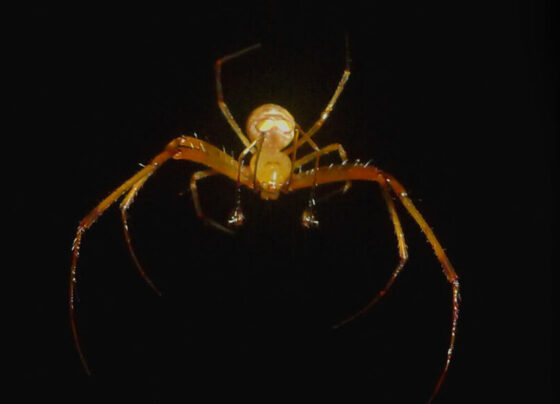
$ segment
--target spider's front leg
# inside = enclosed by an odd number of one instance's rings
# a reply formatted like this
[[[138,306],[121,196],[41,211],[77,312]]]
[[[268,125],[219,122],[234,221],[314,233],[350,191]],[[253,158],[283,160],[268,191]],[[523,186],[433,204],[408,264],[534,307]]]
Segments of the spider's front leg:
[[[256,148],[259,157],[262,144],[264,140],[264,136],[260,136],[248,145],[239,155],[237,161],[237,168],[236,183],[234,208],[231,213],[227,223],[231,226],[240,227],[245,223],[245,216],[241,204],[241,191],[242,179],[241,179],[243,170],[250,174],[250,179],[252,182],[251,188],[256,189],[256,168],[253,173],[250,168],[246,168],[243,164],[245,157],[250,153],[255,153]]]
[[[70,274],[69,295],[69,311],[71,327],[76,348],[83,366],[87,374],[91,374],[79,342],[76,325],[75,316],[75,291],[77,283],[77,264],[83,235],[107,209],[121,197],[126,192],[132,188],[132,190],[126,198],[121,206],[125,235],[130,250],[133,258],[141,274],[153,288],[157,291],[139,264],[130,243],[126,218],[126,210],[131,203],[137,191],[146,180],[156,171],[159,166],[172,157],[176,145],[174,143],[178,141],[176,139],[167,146],[165,150],[153,159],[150,163],[115,190],[103,200],[87,215],[80,221],[72,247],[72,257]]]
[[[132,247],[128,229],[127,212],[139,190],[151,175],[164,163],[170,159],[187,160],[204,164],[213,170],[251,188],[252,184],[245,169],[238,171],[237,162],[232,157],[213,146],[196,138],[182,136],[170,142],[163,151],[159,154],[147,165],[111,193],[104,199],[80,221],[72,247],[72,255],[69,286],[69,311],[71,328],[76,348],[86,373],[91,374],[86,360],[80,345],[76,326],[75,313],[75,300],[77,280],[77,266],[83,235],[107,209],[113,205],[120,197],[127,193],[121,204],[121,213],[123,221],[124,232],[129,250],[140,273],[152,288],[159,293],[140,265]]]

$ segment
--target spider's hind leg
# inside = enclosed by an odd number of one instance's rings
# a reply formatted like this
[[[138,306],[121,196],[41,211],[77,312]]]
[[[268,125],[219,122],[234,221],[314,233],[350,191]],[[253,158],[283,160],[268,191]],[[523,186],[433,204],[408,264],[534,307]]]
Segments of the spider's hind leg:
[[[335,325],[333,328],[338,328],[350,322],[360,316],[364,314],[376,304],[388,291],[401,271],[408,259],[407,245],[406,244],[402,228],[389,187],[385,184],[380,184],[382,195],[387,205],[397,239],[398,245],[399,261],[390,278],[386,283],[382,290],[368,303],[364,307],[354,314]]]
[[[127,212],[135,197],[139,190],[148,178],[148,176],[145,176],[135,183],[122,201],[120,207],[124,233],[127,245],[131,256],[140,274],[155,293],[161,296],[161,293],[147,274],[140,263],[133,248],[129,231]]]
[[[198,193],[196,182],[201,179],[205,178],[209,176],[219,174],[216,170],[210,169],[211,170],[196,171],[192,176],[190,182],[190,188],[192,196],[195,209],[197,216],[201,219],[207,224],[212,226],[228,234],[235,234],[232,230],[226,227],[212,219],[205,216],[202,210]]]

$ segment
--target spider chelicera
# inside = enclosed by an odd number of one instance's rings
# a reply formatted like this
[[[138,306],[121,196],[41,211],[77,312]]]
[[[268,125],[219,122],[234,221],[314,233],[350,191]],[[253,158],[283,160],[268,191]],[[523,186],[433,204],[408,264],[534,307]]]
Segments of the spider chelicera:
[[[207,169],[195,172],[191,178],[190,187],[197,216],[209,224],[223,231],[232,232],[231,228],[242,225],[245,219],[241,204],[240,192],[242,185],[260,194],[263,200],[277,199],[281,193],[287,193],[304,188],[310,188],[310,198],[302,216],[302,226],[315,228],[319,223],[315,214],[315,190],[321,184],[343,182],[342,192],[347,190],[353,180],[377,182],[387,206],[397,239],[399,261],[390,278],[380,292],[358,312],[337,324],[336,329],[363,314],[373,306],[386,294],[407,261],[408,255],[403,231],[393,198],[397,198],[420,227],[430,243],[452,289],[452,320],[449,346],[443,370],[429,401],[433,399],[439,390],[451,361],[455,340],[459,311],[459,279],[444,250],[430,227],[417,209],[401,184],[391,175],[367,163],[349,163],[344,148],[338,142],[321,148],[312,140],[312,136],[320,129],[330,114],[350,75],[348,47],[346,53],[346,67],[332,97],[318,119],[309,130],[304,131],[287,110],[277,104],[264,104],[255,109],[248,118],[245,134],[237,123],[224,100],[221,79],[221,71],[223,63],[258,48],[258,44],[219,59],[216,63],[215,70],[218,104],[224,116],[245,147],[237,159],[196,136],[181,136],[173,140],[148,164],[117,188],[80,221],[73,244],[69,292],[69,310],[72,333],[79,356],[85,371],[91,374],[79,342],[75,319],[75,289],[77,282],[77,265],[80,247],[83,235],[101,215],[123,195],[120,207],[125,238],[132,258],[141,275],[156,293],[160,293],[141,266],[132,247],[127,221],[127,212],[141,187],[158,168],[169,159],[193,161],[205,165]],[[229,218],[227,227],[205,216],[201,208],[197,190],[197,181],[213,175],[224,175],[236,182],[235,206]],[[325,166],[319,164],[321,156],[336,151],[342,160],[341,164]],[[297,158],[298,149],[306,143],[314,150],[310,153]],[[302,167],[309,163],[315,163],[313,168],[302,171]],[[243,163],[249,154],[253,155],[248,166]]]

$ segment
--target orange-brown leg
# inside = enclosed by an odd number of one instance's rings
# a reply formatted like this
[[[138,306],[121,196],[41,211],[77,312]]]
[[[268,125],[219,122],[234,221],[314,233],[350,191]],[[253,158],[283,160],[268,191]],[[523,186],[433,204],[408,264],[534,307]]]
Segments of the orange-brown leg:
[[[302,132],[303,136],[289,148],[284,151],[289,154],[302,145],[310,140],[310,139],[323,125],[332,111],[348,80],[350,75],[350,61],[348,41],[346,37],[346,66],[333,95],[325,108],[322,112],[319,118],[307,132]]]
[[[415,206],[402,185],[391,175],[385,174],[385,181],[390,186],[401,201],[404,206],[420,227],[423,232],[426,236],[443,268],[444,273],[452,288],[452,305],[453,311],[450,341],[443,371],[429,400],[429,404],[434,399],[442,384],[451,362],[455,343],[459,312],[460,290],[459,278],[454,269],[441,245],[430,227]]]
[[[172,156],[166,150],[159,155],[148,165],[115,190],[96,207],[85,217],[80,221],[72,248],[72,255],[69,290],[69,311],[71,327],[76,348],[83,366],[87,374],[91,374],[86,360],[80,345],[75,320],[75,290],[77,283],[77,264],[83,235],[93,224],[104,212],[108,208],[119,198],[139,181],[144,181],[156,170],[158,165]]]
[[[234,131],[245,146],[246,147],[240,155],[238,159],[239,168],[238,169],[238,179],[235,194],[235,205],[228,220],[228,224],[234,226],[243,226],[245,218],[241,205],[241,187],[240,177],[243,164],[243,160],[249,152],[253,153],[258,140],[251,142],[243,132],[230,111],[224,99],[221,78],[221,69],[224,62],[231,60],[260,47],[260,43],[253,45],[232,54],[227,55],[216,61],[215,68],[215,74],[218,104],[224,116]]]
[[[127,212],[139,190],[148,178],[148,176],[145,176],[134,184],[120,205],[121,215],[126,243],[133,261],[135,264],[140,274],[155,293],[161,296],[161,292],[159,290],[148,276],[139,261],[133,248],[129,231]]]
[[[201,219],[207,224],[220,230],[228,234],[234,234],[234,232],[216,221],[208,217],[203,213],[199,198],[197,186],[197,181],[210,176],[214,175],[219,174],[216,170],[210,169],[211,170],[196,171],[191,177],[190,184],[190,188],[192,196],[195,209],[197,216]]]
[[[343,147],[340,143],[334,143],[326,146],[322,148],[319,148],[316,143],[309,139],[308,141],[314,150],[314,151],[302,157],[295,161],[293,165],[295,170],[314,159],[316,160],[315,167],[315,171],[319,165],[318,159],[322,156],[329,153],[334,152],[338,152],[339,155],[342,162],[342,164],[347,164],[348,160],[346,152]],[[343,193],[347,192],[351,185],[351,181],[346,181],[343,187],[338,191]],[[315,181],[315,187],[317,184],[315,179]]]
[[[382,194],[388,208],[391,220],[393,224],[395,234],[397,238],[399,261],[390,278],[380,292],[368,303],[360,310],[351,316],[336,324],[333,328],[338,328],[352,321],[358,317],[364,314],[376,304],[388,291],[401,271],[408,259],[408,253],[403,231],[395,206],[394,202],[386,184],[380,184]]]
[[[307,163],[313,160],[318,156],[321,156],[333,152],[338,152],[340,157],[343,162],[347,161],[347,155],[343,147],[340,143],[334,143],[326,146],[322,148],[320,148],[313,142],[309,139],[314,150],[314,151],[308,154],[297,159],[294,163],[294,169],[297,169]]]
[[[245,135],[233,116],[224,100],[223,91],[221,80],[221,68],[223,63],[227,61],[235,58],[260,47],[260,44],[256,44],[226,56],[216,61],[215,70],[216,88],[217,90],[218,104],[224,116],[236,134],[246,147],[251,143]]]
[[[111,206],[123,195],[128,192],[121,207],[125,230],[125,236],[128,236],[128,226],[126,220],[126,211],[132,202],[136,193],[144,183],[157,169],[161,165],[171,158],[192,161],[202,163],[233,180],[237,179],[241,183],[251,188],[252,184],[249,179],[246,170],[240,175],[236,161],[226,154],[208,143],[192,137],[182,136],[170,142],[163,152],[159,154],[146,166],[121,185],[102,201],[80,221],[72,247],[72,255],[69,284],[69,314],[71,328],[76,348],[86,373],[91,374],[90,370],[80,345],[75,320],[75,302],[77,279],[77,266],[83,235],[107,209]],[[150,285],[149,278],[145,277],[145,272],[137,265],[145,278]],[[131,243],[128,248],[132,250]],[[133,250],[133,260],[135,257]]]
[[[432,402],[443,382],[449,367],[454,349],[459,314],[460,292],[459,278],[441,245],[430,227],[415,206],[402,185],[392,176],[372,166],[360,165],[352,165],[342,166],[338,165],[331,168],[322,167],[314,176],[303,174],[294,175],[291,185],[293,190],[312,186],[315,183],[320,184],[352,180],[364,180],[377,182],[384,186],[389,186],[418,225],[426,237],[442,267],[444,274],[451,286],[452,292],[452,320],[449,344],[444,369],[428,402]]]
[[[237,171],[237,180],[235,192],[235,205],[228,220],[229,225],[238,227],[243,225],[245,221],[245,216],[241,204],[241,175],[243,168],[243,161],[247,155],[247,154],[255,152],[255,148],[259,150],[264,139],[263,135],[249,144],[240,154],[237,161],[238,166]],[[255,187],[256,173],[256,168],[252,178],[253,184],[253,188]]]
[[[296,138],[292,146],[283,151],[292,155],[294,160],[297,149],[308,142],[315,151],[311,153],[315,159],[315,165],[314,172],[316,173],[319,167],[319,163],[321,152],[319,147],[310,139],[322,126],[332,111],[350,76],[350,62],[348,38],[346,36],[346,67],[332,97],[318,119],[314,124],[307,132],[301,131],[303,135],[300,139]],[[310,195],[307,208],[304,211],[302,217],[302,225],[307,228],[318,227],[319,222],[316,218],[315,212],[316,198],[315,200],[316,186],[316,174],[314,174],[314,182],[311,188]],[[344,189],[344,193],[351,184],[348,180]],[[344,154],[343,162],[346,161],[344,149],[340,146],[339,153],[341,149]]]
[[[321,148],[312,140],[308,139],[307,141],[314,150],[314,151],[300,158],[293,163],[293,171],[315,159],[314,176],[317,173],[320,161],[320,156],[337,151],[344,165],[347,161],[347,155],[342,145],[338,143],[331,144]],[[311,228],[318,227],[319,223],[316,217],[315,208],[317,203],[316,194],[317,184],[315,179],[313,185],[309,188],[311,189],[308,204],[302,215],[302,225],[307,228]],[[347,181],[342,189],[342,193],[346,192],[351,185],[351,181]]]

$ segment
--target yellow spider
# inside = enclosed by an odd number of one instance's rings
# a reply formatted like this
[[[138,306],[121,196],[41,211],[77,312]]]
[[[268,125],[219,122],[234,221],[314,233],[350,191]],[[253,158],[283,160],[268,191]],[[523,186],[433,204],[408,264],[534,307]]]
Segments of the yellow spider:
[[[228,226],[241,226],[244,222],[244,215],[241,204],[240,192],[242,185],[260,194],[263,200],[277,199],[281,193],[287,193],[304,188],[310,188],[311,192],[308,205],[302,214],[302,224],[306,227],[316,227],[319,223],[315,215],[315,189],[323,183],[344,182],[343,192],[350,186],[351,181],[368,181],[377,182],[388,208],[397,239],[399,255],[399,262],[392,275],[378,295],[359,311],[335,326],[340,327],[366,312],[386,294],[408,259],[407,249],[402,228],[393,200],[393,195],[397,197],[425,234],[443,268],[444,273],[452,289],[452,324],[446,361],[440,377],[429,400],[431,402],[440,388],[449,367],[454,347],[459,311],[459,279],[444,250],[431,229],[415,206],[402,185],[391,175],[366,163],[348,163],[345,150],[340,143],[334,143],[321,148],[312,140],[312,136],[320,129],[330,114],[350,75],[348,47],[346,57],[346,67],[331,99],[311,128],[305,132],[286,109],[276,104],[264,104],[255,109],[247,118],[246,133],[237,123],[224,100],[221,79],[221,71],[223,63],[257,48],[258,44],[219,59],[215,66],[218,105],[228,122],[245,147],[237,159],[195,136],[182,136],[173,140],[147,165],[116,189],[80,221],[73,244],[69,293],[69,311],[73,336],[80,359],[86,372],[91,374],[79,342],[75,319],[75,292],[79,251],[83,235],[102,214],[121,197],[125,195],[120,204],[125,237],[131,256],[141,275],[156,293],[161,294],[142,268],[133,250],[127,224],[127,212],[139,190],[150,176],[169,159],[194,161],[208,167],[191,175],[190,185],[196,214],[206,222],[224,231],[231,232],[229,228],[205,216],[200,205],[196,184],[198,180],[214,175],[224,175],[236,182],[236,202],[228,222]],[[320,156],[337,151],[342,161],[339,165],[320,166]],[[298,149],[305,144],[309,144],[314,151],[306,155],[297,157]],[[302,172],[301,167],[314,161],[314,168]],[[247,155],[252,155],[248,165],[243,164]]]

